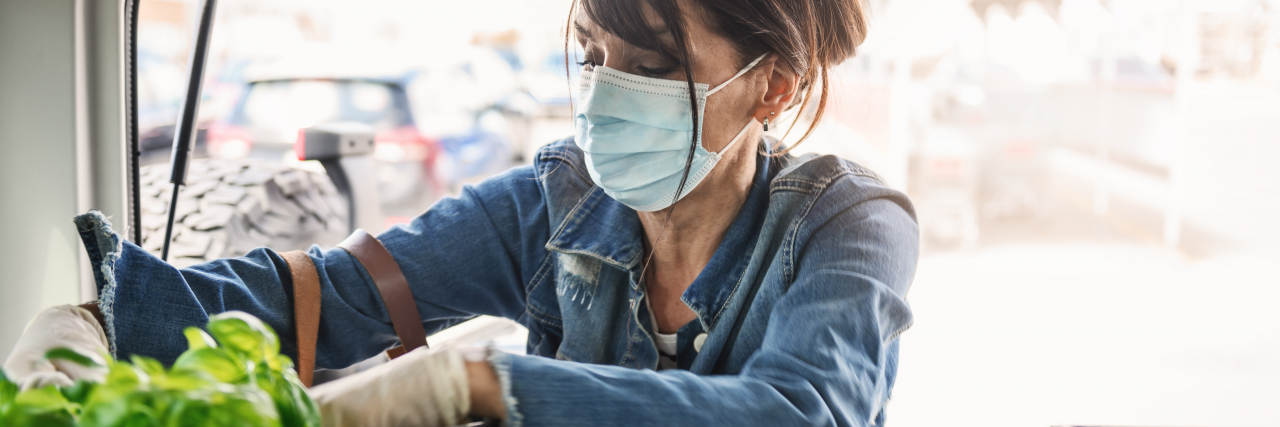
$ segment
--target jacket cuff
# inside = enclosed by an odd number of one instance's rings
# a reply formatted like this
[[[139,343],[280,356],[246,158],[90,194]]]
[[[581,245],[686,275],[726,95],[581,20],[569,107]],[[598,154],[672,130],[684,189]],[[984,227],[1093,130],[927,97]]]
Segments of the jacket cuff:
[[[99,211],[92,210],[87,213],[75,217],[74,222],[88,255],[98,294],[98,305],[103,318],[110,351],[113,356],[118,356],[114,312],[117,283],[115,279],[115,265],[123,250],[123,239],[112,228],[108,218]]]
[[[503,404],[506,410],[506,419],[503,426],[510,427],[522,427],[523,423],[523,417],[518,408],[518,401],[512,393],[511,375],[513,358],[518,357],[514,355],[503,352],[490,347],[488,360],[498,377],[501,387],[502,398]]]

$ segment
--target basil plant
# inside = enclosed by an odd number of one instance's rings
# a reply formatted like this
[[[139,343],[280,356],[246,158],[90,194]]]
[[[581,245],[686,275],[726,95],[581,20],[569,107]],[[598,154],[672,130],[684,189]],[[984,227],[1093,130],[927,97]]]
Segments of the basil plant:
[[[191,326],[183,331],[190,345],[168,370],[155,359],[135,355],[127,362],[108,359],[106,379],[100,383],[82,381],[68,387],[51,386],[20,392],[17,385],[0,372],[0,426],[13,427],[38,426],[131,427],[158,426],[242,426],[287,427],[320,426],[320,416],[316,405],[307,394],[287,356],[279,354],[280,344],[276,334],[257,318],[242,312],[226,312],[212,317],[204,330]],[[46,359],[60,359],[87,366],[100,366],[92,358],[60,347],[47,352]]]

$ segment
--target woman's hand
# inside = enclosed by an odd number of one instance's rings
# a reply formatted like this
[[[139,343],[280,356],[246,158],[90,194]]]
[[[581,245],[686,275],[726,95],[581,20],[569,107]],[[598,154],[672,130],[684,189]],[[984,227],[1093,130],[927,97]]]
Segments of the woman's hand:
[[[68,386],[79,380],[100,381],[104,378],[107,370],[103,356],[109,354],[107,339],[99,322],[91,312],[83,308],[71,305],[63,305],[44,310],[31,320],[3,367],[6,374],[12,381],[19,383],[24,390],[52,385]],[[101,366],[88,367],[62,360],[46,360],[45,355],[50,349],[65,347],[92,359]]]
[[[364,372],[313,388],[310,393],[319,406],[324,426],[358,426],[379,427],[402,426],[441,426],[462,424],[473,408],[484,411],[480,415],[500,415],[506,411],[493,412],[492,404],[499,401],[496,377],[484,358],[484,350],[449,347],[419,348],[392,361]],[[493,399],[479,399],[473,407],[473,391],[483,391]],[[472,372],[487,368],[490,381],[486,381]]]

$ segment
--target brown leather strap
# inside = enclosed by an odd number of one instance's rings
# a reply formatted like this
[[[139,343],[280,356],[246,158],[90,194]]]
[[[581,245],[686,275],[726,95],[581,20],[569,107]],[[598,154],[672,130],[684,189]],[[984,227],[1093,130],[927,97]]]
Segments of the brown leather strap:
[[[311,387],[315,368],[315,358],[321,305],[319,277],[315,266],[309,256],[302,250],[279,253],[289,266],[292,278],[294,299],[294,315],[296,330],[298,353],[297,370],[299,378],[306,387]]]
[[[360,262],[375,282],[389,315],[394,329],[403,346],[387,351],[388,356],[393,359],[407,352],[422,346],[426,346],[426,336],[416,304],[405,277],[394,258],[378,240],[363,230],[358,229],[338,246],[344,249]]]

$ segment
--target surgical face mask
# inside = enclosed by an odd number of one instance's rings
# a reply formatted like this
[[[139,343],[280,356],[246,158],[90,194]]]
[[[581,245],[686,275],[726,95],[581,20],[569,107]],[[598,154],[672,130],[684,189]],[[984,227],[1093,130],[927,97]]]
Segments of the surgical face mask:
[[[696,129],[692,124],[687,82],[643,77],[600,66],[582,71],[578,105],[574,117],[576,132],[575,143],[586,153],[586,165],[591,179],[611,197],[638,211],[650,212],[665,209],[684,197],[696,187],[751,126],[755,120],[750,120],[718,154],[704,149],[701,135],[706,99],[751,69],[763,59],[762,54],[727,81],[709,90],[707,84],[695,84],[698,119]],[[680,194],[676,194],[688,160],[689,143],[696,134],[697,138],[688,178]]]

